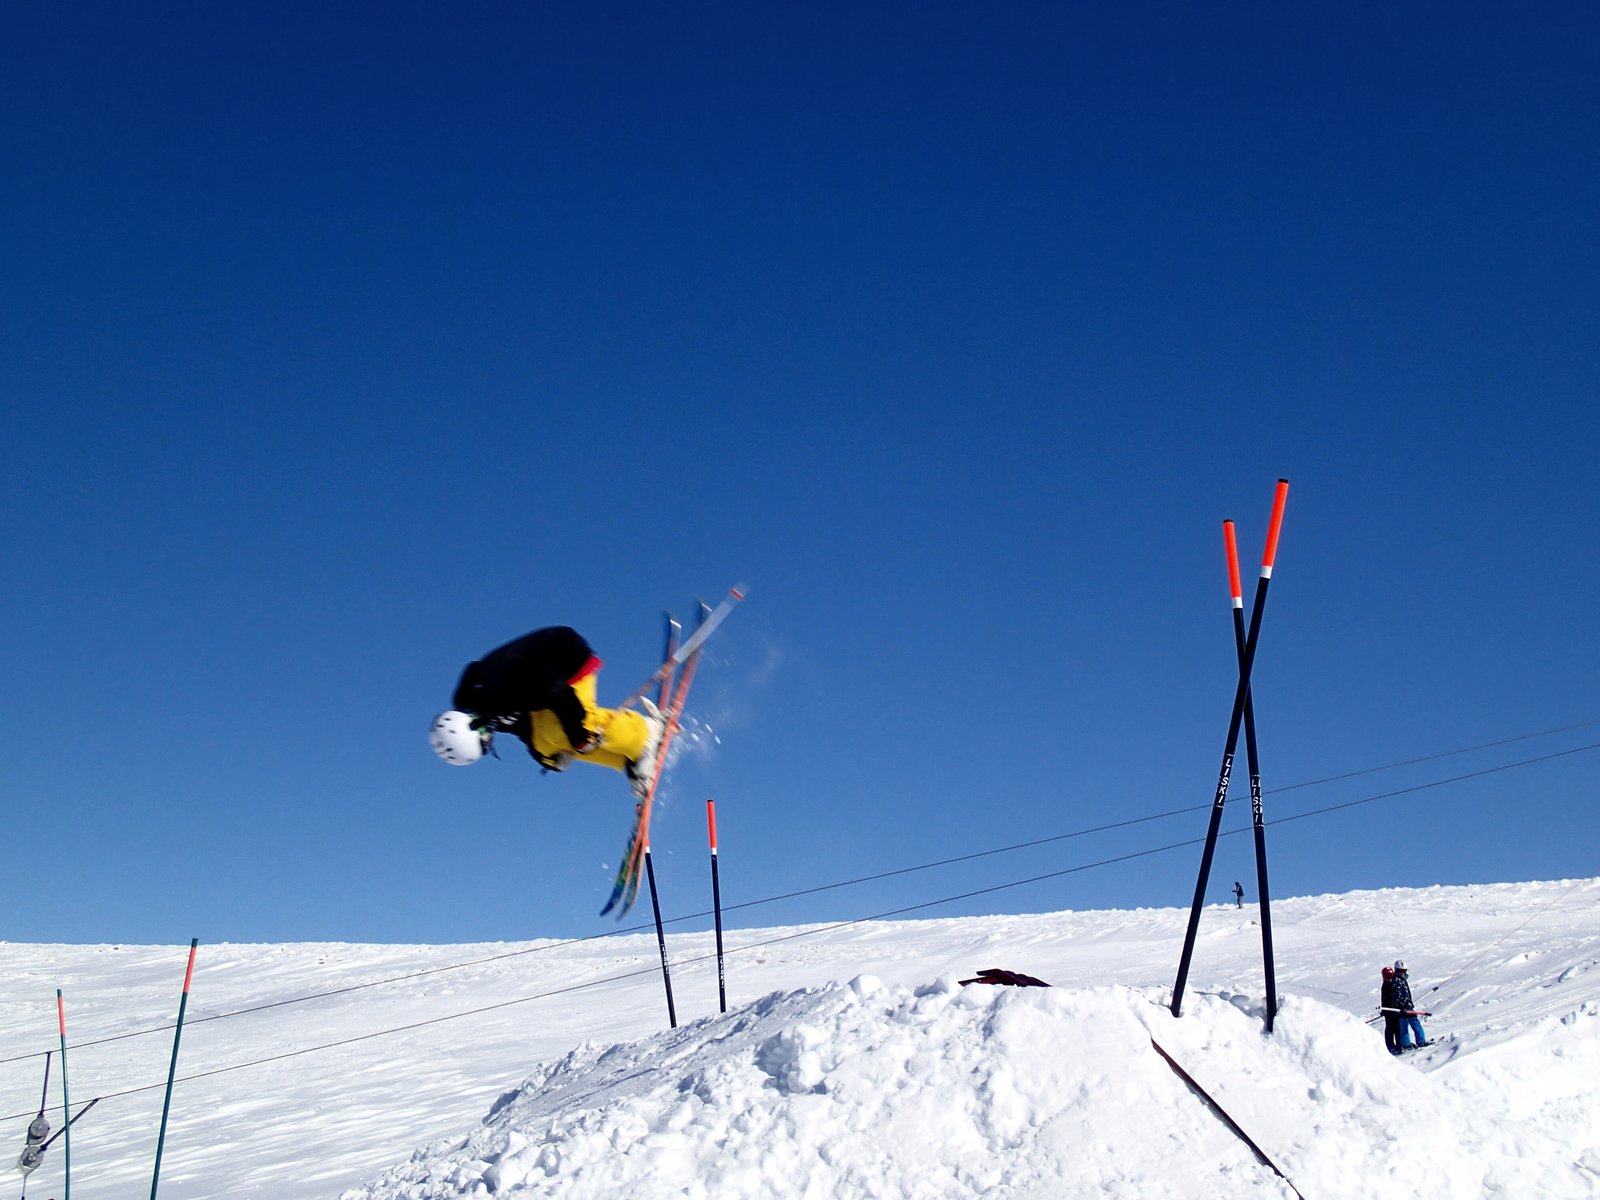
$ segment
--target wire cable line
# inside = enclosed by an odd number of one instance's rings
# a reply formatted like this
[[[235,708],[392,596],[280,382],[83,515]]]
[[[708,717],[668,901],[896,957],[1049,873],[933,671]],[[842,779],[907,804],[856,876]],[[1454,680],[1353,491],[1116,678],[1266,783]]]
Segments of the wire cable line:
[[[188,1025],[224,1020],[409,981],[451,971],[559,949],[650,929],[650,924],[638,925],[519,949],[274,1001],[192,1019]],[[834,882],[725,906],[724,911],[744,909],[1142,824],[1211,808],[1207,802],[953,857]],[[1049,872],[781,936],[728,951],[734,953],[915,912],[1200,844],[1205,838],[1192,838]],[[1431,781],[1265,821],[1268,826],[1281,825],[1599,749],[1597,742]],[[452,1015],[188,1077],[192,1079],[336,1047],[569,992],[579,988],[626,980],[656,971],[651,967]],[[1598,719],[1273,789],[1279,793],[1600,724]],[[175,1029],[175,1024],[164,1024],[73,1044],[81,1050]],[[709,910],[668,918],[663,924],[682,923],[711,915]],[[0,1058],[1,1065],[42,1057],[47,1051]],[[148,1089],[138,1088],[99,1098],[112,1099]],[[1222,837],[1249,831],[1248,826],[1226,830]]]
[[[869,915],[796,930],[726,949],[726,955],[739,954],[925,910],[1201,844],[1206,838],[1197,837],[1139,850],[875,913]],[[370,1032],[192,1074],[176,1082],[188,1083],[481,1015],[552,997],[656,974],[654,963],[640,968],[411,1023]],[[1600,749],[1600,742],[1586,745],[1299,813],[1267,821],[1267,825],[1283,825],[1368,804],[1593,750]],[[95,1097],[95,1102],[114,1100],[163,1087],[166,1083],[154,1083]],[[363,984],[303,997],[302,1001],[361,990],[378,984]],[[680,966],[710,961],[715,955],[709,952],[678,959]],[[1251,832],[1250,825],[1224,830],[1219,836],[1229,837]],[[585,938],[533,948],[540,951],[595,939]],[[290,1000],[240,1011],[258,1011],[297,1002]],[[526,950],[475,961],[492,961],[534,951]],[[11,1120],[31,1115],[25,1112],[0,1118]],[[412,974],[431,974],[448,968],[443,967]]]

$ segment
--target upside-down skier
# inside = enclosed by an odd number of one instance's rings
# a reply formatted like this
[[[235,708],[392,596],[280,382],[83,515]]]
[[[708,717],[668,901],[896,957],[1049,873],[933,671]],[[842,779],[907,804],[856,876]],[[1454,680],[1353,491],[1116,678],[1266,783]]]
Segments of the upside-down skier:
[[[646,713],[599,707],[596,698],[597,676],[601,663],[586,640],[570,626],[541,628],[496,649],[466,666],[453,696],[453,708],[436,717],[429,736],[434,750],[447,764],[470,765],[489,753],[495,732],[507,732],[522,742],[536,761],[548,771],[562,771],[574,758],[625,772],[636,795],[642,799],[651,782],[666,721],[648,700],[642,700]]]

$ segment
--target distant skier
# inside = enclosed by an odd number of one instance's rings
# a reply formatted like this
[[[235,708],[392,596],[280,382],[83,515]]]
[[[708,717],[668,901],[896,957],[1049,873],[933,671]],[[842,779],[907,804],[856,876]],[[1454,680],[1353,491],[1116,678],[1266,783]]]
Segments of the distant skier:
[[[1236,881],[1233,889],[1236,900],[1236,908],[1242,909],[1243,890],[1239,881]]]
[[[1400,1020],[1399,1045],[1401,1050],[1419,1048],[1428,1044],[1415,1007],[1408,980],[1407,968],[1402,960],[1396,960],[1393,967],[1395,976],[1393,991],[1395,1008],[1399,1010],[1398,1015]]]
[[[597,674],[601,664],[587,641],[572,627],[559,626],[539,629],[494,650],[465,668],[453,698],[454,708],[436,717],[429,736],[434,750],[446,763],[469,766],[490,750],[494,733],[503,731],[519,739],[541,766],[550,771],[564,770],[573,757],[624,772],[640,799],[649,785],[664,726],[660,713],[646,700],[647,714],[598,707],[596,699]]]
[[[1395,974],[1394,968],[1386,965],[1381,969],[1382,982],[1380,988],[1380,1009],[1384,1022],[1384,1036],[1386,1049],[1393,1055],[1401,1054],[1400,1037],[1400,1015],[1396,1001],[1394,984]]]

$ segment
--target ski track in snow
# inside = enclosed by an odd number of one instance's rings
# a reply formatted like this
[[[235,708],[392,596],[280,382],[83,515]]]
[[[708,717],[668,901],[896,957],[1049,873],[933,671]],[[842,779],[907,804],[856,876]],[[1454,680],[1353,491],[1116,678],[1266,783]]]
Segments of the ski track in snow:
[[[1187,911],[1159,909],[870,923],[790,938],[802,929],[728,931],[729,1014],[719,1017],[709,933],[670,936],[680,1030],[667,1030],[653,933],[582,942],[467,946],[201,945],[161,1174],[161,1196],[429,1200],[468,1196],[655,1197],[1286,1197],[1294,1193],[1220,1122],[1151,1048],[1152,1036],[1230,1113],[1309,1200],[1393,1191],[1419,1197],[1600,1195],[1600,880],[1373,891],[1278,901],[1273,911],[1281,1007],[1272,1036],[1262,1035],[1259,931],[1253,908],[1207,908],[1181,1020],[1166,1009]],[[66,993],[73,1109],[105,1096],[72,1130],[73,1189],[79,1200],[147,1193],[186,948],[0,945],[3,1058],[55,1048],[54,988]],[[1404,956],[1433,1046],[1398,1060],[1385,1053],[1375,1015],[1378,967]],[[0,1063],[0,1099],[18,1152],[39,1099],[43,1057]],[[477,965],[212,1022],[206,1017],[479,958]],[[1023,971],[1054,983],[1052,989],[962,988],[955,981],[990,966]],[[36,1198],[60,1195],[63,1155],[58,1141],[27,1188]],[[489,1011],[305,1054],[312,1047],[496,1005]],[[95,1046],[94,1039],[166,1025],[165,1031]],[[59,1062],[48,1116],[60,1126]]]

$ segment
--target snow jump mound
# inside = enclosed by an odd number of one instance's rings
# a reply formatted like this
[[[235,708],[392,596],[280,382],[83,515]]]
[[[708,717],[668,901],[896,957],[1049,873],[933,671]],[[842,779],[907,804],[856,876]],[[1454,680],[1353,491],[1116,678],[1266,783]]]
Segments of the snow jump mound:
[[[1533,1128],[1477,1115],[1442,1083],[1390,1058],[1376,1033],[1348,1014],[1313,1001],[1286,1000],[1271,1038],[1262,1035],[1260,1014],[1222,997],[1194,996],[1183,1019],[1173,1019],[1154,990],[960,987],[953,976],[916,989],[888,987],[871,977],[768,997],[738,1011],[627,1045],[579,1047],[498,1100],[476,1132],[426,1148],[343,1200],[439,1200],[460,1196],[851,1198],[1289,1196],[1290,1190],[1152,1048],[1152,1037],[1214,1098],[1307,1197],[1346,1196],[1399,1187],[1414,1196],[1593,1196],[1597,1180]]]

